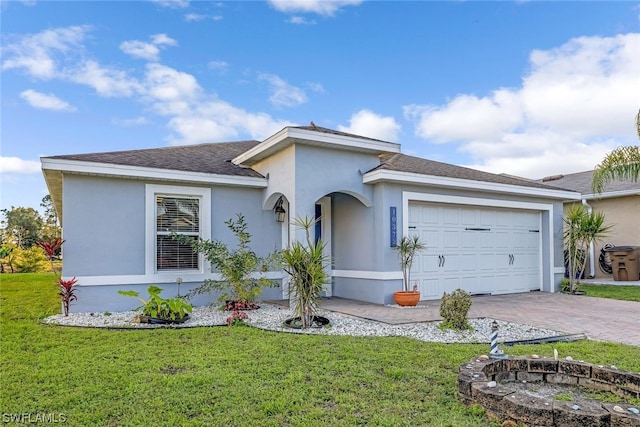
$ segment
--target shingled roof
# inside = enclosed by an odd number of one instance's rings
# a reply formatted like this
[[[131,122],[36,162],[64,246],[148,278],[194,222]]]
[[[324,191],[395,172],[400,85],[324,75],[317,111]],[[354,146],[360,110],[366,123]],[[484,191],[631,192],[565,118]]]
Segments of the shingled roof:
[[[402,154],[388,154],[381,156],[381,164],[370,171],[383,169],[400,172],[406,172],[426,175],[469,180],[502,184],[556,190],[558,189],[535,181],[522,178],[522,179],[506,175],[502,175],[485,172],[473,169]]]
[[[239,166],[232,163],[231,159],[257,145],[260,141],[241,141],[239,142],[216,143],[133,150],[83,154],[51,156],[46,159],[58,159],[142,167],[226,175],[257,177],[263,176],[252,169]]]
[[[593,170],[564,175],[558,175],[546,177],[538,181],[548,185],[559,188],[566,189],[582,193],[583,194],[592,194],[593,192],[592,188]],[[632,190],[640,191],[640,182],[616,180],[605,185],[603,193],[634,191]]]

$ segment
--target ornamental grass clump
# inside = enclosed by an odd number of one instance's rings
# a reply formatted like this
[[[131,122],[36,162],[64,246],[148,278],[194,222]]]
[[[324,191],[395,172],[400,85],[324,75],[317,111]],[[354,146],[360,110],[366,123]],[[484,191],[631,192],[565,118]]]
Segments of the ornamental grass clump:
[[[306,218],[296,218],[293,224],[305,231],[306,242],[295,241],[286,249],[282,251],[281,255],[283,270],[290,276],[289,287],[289,293],[294,314],[303,329],[311,327],[316,317],[322,292],[331,280],[325,268],[330,261],[325,254],[326,243],[319,239],[315,242],[311,239],[310,230],[317,220]]]
[[[459,288],[450,294],[444,293],[441,300],[440,313],[444,320],[441,324],[441,328],[458,330],[459,331],[471,329],[471,326],[468,321],[467,318],[469,310],[472,304],[472,299],[469,293]]]

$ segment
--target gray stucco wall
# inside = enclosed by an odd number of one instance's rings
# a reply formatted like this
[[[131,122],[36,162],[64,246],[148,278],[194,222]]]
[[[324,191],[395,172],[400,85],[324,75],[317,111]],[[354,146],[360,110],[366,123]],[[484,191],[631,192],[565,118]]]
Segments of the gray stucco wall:
[[[66,174],[64,178],[63,205],[64,211],[62,228],[66,242],[63,246],[64,261],[63,266],[63,275],[69,276],[132,275],[145,273],[145,188],[142,182],[73,175]]]
[[[145,192],[146,184],[151,183],[145,181],[82,176],[67,174],[64,178],[64,221],[63,226],[65,242],[63,275],[67,277],[78,276],[78,301],[73,305],[72,311],[114,311],[130,309],[136,306],[136,300],[120,296],[116,291],[132,289],[146,295],[147,286],[153,283],[167,290],[162,294],[169,298],[177,293],[176,278],[184,276],[183,272],[162,272],[163,280],[158,280],[145,271],[146,243]],[[224,222],[240,213],[244,215],[252,238],[250,247],[260,256],[266,256],[275,250],[281,249],[282,240],[281,225],[275,221],[273,210],[262,210],[262,190],[254,188],[211,186],[211,205],[202,208],[211,210],[211,239],[226,242],[233,250],[237,245],[237,240]],[[266,289],[263,298],[282,298],[282,291],[279,287]],[[206,274],[197,282],[184,282],[181,288],[183,294],[204,281],[211,274]],[[209,304],[217,298],[216,294],[194,298],[195,305]],[[82,276],[88,276],[101,284],[83,283]]]

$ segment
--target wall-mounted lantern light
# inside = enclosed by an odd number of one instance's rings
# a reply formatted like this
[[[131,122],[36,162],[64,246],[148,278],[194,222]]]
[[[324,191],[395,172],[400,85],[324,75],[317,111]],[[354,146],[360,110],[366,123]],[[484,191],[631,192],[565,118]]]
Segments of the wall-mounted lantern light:
[[[274,210],[276,221],[280,223],[284,222],[286,218],[286,211],[283,207],[282,205],[283,203],[283,199],[281,195],[280,197],[277,201],[274,207]]]

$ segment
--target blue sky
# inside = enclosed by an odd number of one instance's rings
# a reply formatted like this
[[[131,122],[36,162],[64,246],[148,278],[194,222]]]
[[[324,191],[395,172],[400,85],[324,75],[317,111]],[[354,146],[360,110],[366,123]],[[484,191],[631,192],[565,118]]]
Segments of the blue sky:
[[[277,0],[260,2],[158,1],[27,1],[1,1],[1,206],[37,207],[47,191],[38,160],[42,156],[159,147],[168,145],[263,139],[288,125],[317,125],[400,143],[404,153],[495,172],[535,178],[592,169],[607,152],[620,145],[638,144],[633,122],[640,105],[640,2],[586,2],[372,1]]]

